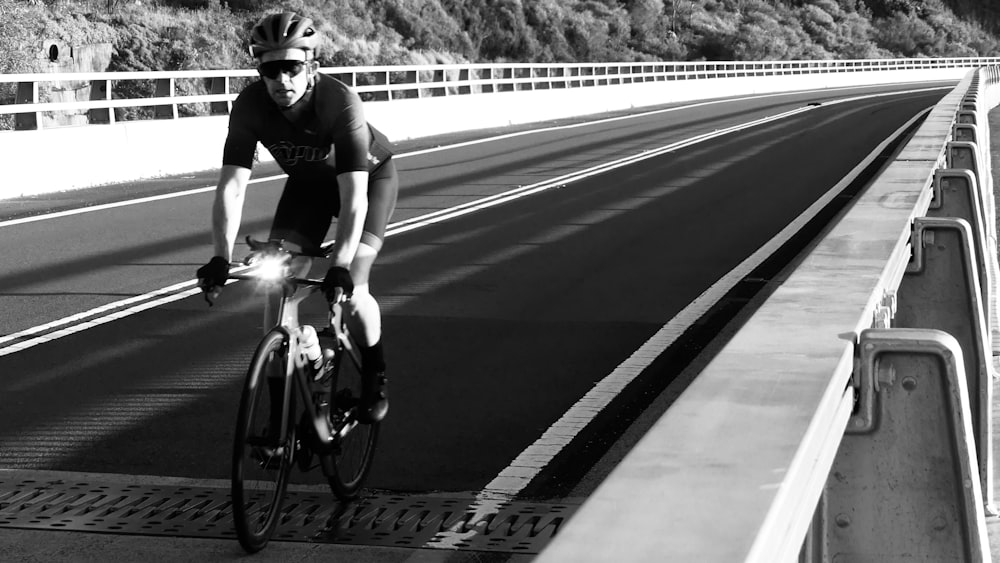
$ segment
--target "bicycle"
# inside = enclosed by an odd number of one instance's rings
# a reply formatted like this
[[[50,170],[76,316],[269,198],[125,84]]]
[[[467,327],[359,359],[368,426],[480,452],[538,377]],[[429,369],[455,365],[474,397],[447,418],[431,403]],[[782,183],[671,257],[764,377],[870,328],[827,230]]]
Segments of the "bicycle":
[[[344,502],[356,499],[371,465],[380,424],[360,424],[356,415],[361,393],[361,364],[357,346],[350,335],[340,303],[331,307],[330,326],[318,334],[334,339],[333,353],[314,375],[308,367],[301,341],[303,328],[299,323],[298,305],[306,298],[319,290],[322,281],[296,277],[292,273],[292,266],[298,257],[329,257],[330,245],[324,246],[319,255],[309,255],[285,250],[281,241],[257,241],[247,237],[251,252],[241,265],[250,267],[250,274],[232,273],[229,278],[256,281],[265,286],[265,334],[257,347],[247,372],[240,403],[233,449],[231,490],[234,521],[239,542],[247,552],[254,553],[265,547],[276,529],[293,464],[305,473],[315,468],[312,461],[314,455],[335,496]],[[278,304],[275,317],[271,303],[276,300]],[[280,408],[272,409],[271,401],[280,402]]]

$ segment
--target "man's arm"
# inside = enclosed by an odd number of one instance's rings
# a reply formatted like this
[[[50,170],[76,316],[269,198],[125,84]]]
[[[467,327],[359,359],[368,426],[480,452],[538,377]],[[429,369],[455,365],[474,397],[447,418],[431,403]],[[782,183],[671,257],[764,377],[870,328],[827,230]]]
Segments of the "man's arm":
[[[332,254],[332,266],[339,266],[349,270],[358,249],[368,208],[368,172],[356,171],[339,174],[337,178],[341,202],[341,208],[337,222],[335,245]]]
[[[245,192],[251,173],[250,169],[234,165],[224,165],[221,171],[213,206],[212,221],[214,248],[215,255],[223,257],[228,261],[232,261],[232,253],[241,222]]]

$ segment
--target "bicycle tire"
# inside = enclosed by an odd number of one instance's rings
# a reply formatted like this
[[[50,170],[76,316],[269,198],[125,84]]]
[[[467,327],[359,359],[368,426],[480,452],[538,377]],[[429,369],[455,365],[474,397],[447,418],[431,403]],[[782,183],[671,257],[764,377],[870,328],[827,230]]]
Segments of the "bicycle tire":
[[[332,491],[337,498],[343,501],[351,501],[358,497],[362,489],[364,481],[372,466],[380,426],[378,422],[370,424],[357,424],[332,452],[319,456],[324,473],[327,477]],[[361,388],[361,373],[356,364],[348,358],[342,346],[337,349],[331,373],[332,383],[331,412],[345,412],[356,406],[360,398]]]
[[[281,413],[288,422],[286,436],[275,436],[270,430],[270,392],[266,381],[268,377],[285,377],[290,339],[287,333],[280,329],[274,329],[265,335],[258,346],[248,369],[240,404],[233,449],[231,489],[234,523],[240,544],[249,553],[258,552],[266,546],[277,526],[293,462],[295,439],[295,425],[290,423],[295,398],[293,392],[288,402],[288,411]]]

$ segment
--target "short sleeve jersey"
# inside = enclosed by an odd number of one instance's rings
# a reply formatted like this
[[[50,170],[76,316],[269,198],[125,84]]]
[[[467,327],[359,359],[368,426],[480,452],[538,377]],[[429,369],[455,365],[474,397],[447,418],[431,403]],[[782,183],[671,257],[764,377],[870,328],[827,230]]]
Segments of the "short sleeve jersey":
[[[317,74],[312,100],[314,116],[297,125],[289,121],[270,97],[262,80],[252,83],[234,100],[223,156],[223,164],[251,168],[258,140],[267,149],[288,177],[324,181],[334,180],[338,174],[355,171],[373,171],[392,155],[387,138],[366,122],[360,97],[342,82],[326,75]]]

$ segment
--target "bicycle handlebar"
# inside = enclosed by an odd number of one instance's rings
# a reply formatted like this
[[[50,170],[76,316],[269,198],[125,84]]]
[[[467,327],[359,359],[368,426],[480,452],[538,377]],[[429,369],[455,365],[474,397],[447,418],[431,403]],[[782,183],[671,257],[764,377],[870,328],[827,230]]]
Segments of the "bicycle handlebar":
[[[284,263],[296,257],[323,258],[328,258],[332,252],[333,242],[321,245],[318,253],[310,253],[292,250],[284,248],[284,239],[273,239],[266,241],[262,241],[246,236],[245,240],[251,252],[242,262],[230,262],[230,268],[240,268],[252,266],[255,258],[262,255],[275,255]],[[272,280],[276,283],[317,287],[321,285],[324,281],[314,279],[294,277],[285,275]],[[260,276],[237,273],[230,273],[227,279],[261,281]],[[206,292],[204,296],[209,305],[212,306],[217,293],[213,294]]]

